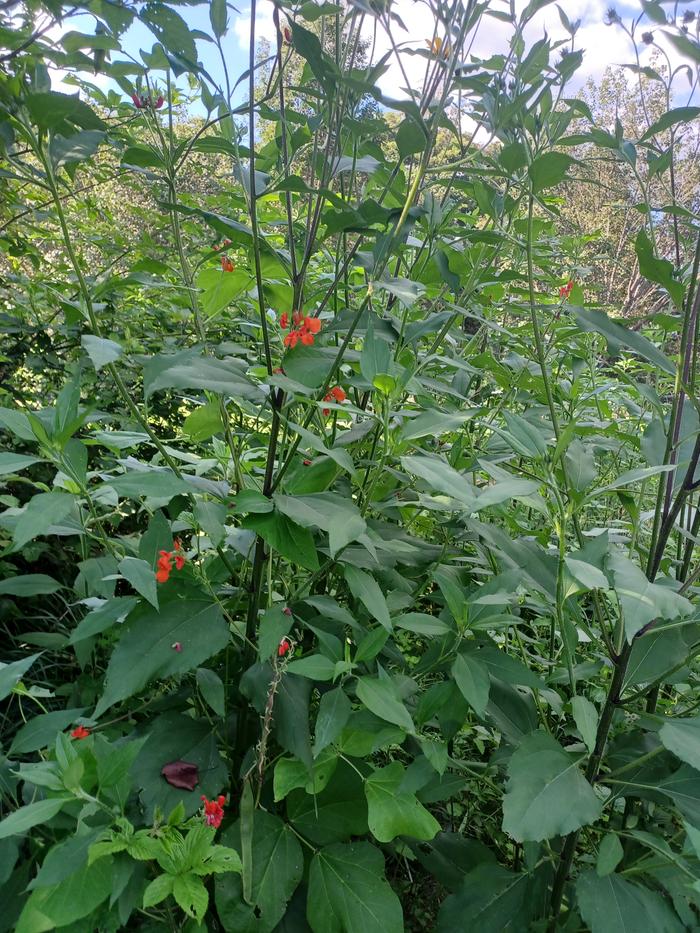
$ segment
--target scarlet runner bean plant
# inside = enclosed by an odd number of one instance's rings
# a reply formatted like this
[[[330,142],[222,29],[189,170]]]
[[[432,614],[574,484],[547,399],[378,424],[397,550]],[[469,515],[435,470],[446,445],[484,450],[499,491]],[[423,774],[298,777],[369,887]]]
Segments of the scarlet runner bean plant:
[[[667,108],[637,132],[597,124],[575,81],[585,53],[564,5],[430,0],[431,34],[415,39],[397,3],[251,2],[246,62],[236,61],[233,5],[87,1],[0,5],[1,296],[0,685],[0,931],[194,930],[394,933],[403,930],[693,930],[700,906],[700,728],[697,674],[700,415],[697,380],[700,243],[696,195],[684,199],[677,180],[700,114],[694,102],[700,51],[696,20],[667,3],[649,0],[631,25],[614,9],[607,19],[628,47],[641,99],[657,84]],[[630,320],[607,305],[588,261],[599,230],[573,228],[563,215],[569,189],[605,161],[627,185],[609,194],[642,217],[633,255],[659,312]],[[492,23],[509,32],[501,48],[479,58],[477,38]],[[642,66],[639,47],[654,44],[680,58]],[[544,9],[557,11],[562,30],[542,32]],[[263,11],[272,11],[274,43],[259,35]]]

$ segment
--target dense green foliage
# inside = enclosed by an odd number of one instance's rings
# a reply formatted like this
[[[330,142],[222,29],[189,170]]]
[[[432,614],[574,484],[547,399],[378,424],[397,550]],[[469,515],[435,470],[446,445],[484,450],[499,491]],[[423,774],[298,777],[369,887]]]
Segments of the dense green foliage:
[[[26,1],[0,4],[0,506],[0,794],[0,932],[174,930],[393,933],[400,931],[684,931],[700,926],[700,730],[698,577],[700,410],[698,360],[700,242],[693,149],[700,109],[691,103],[700,61],[695,16],[651,0],[630,30],[610,11],[611,28],[674,51],[682,65],[629,66],[624,119],[609,120],[611,83],[578,97],[568,87],[582,61],[574,24],[559,10],[566,41],[540,38],[539,0],[519,13],[487,0],[431,0],[434,30],[416,49],[389,0],[274,5],[276,44],[260,43],[253,3],[248,62],[240,75],[231,68],[233,8],[219,0],[206,4]],[[494,19],[511,30],[507,49],[481,61],[469,52],[480,25]],[[153,48],[135,52],[133,25],[152,31]],[[190,26],[192,10],[208,10],[209,31]],[[387,72],[405,89],[386,96]]]

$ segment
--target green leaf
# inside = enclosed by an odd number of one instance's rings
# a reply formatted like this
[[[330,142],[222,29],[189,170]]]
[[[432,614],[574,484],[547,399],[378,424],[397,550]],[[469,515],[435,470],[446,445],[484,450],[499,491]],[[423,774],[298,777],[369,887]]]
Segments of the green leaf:
[[[164,469],[132,470],[123,474],[108,478],[107,483],[121,496],[136,499],[147,496],[151,496],[163,499],[171,499],[177,495],[190,493],[194,490],[185,480],[180,478],[171,469]]]
[[[81,338],[81,344],[88,354],[96,370],[98,371],[107,365],[116,361],[121,355],[123,350],[120,344],[110,339],[89,335],[83,335]]]
[[[328,784],[320,794],[314,796],[303,790],[293,790],[286,800],[288,818],[298,832],[318,846],[339,842],[368,832],[367,809],[363,780],[350,765],[340,760]]]
[[[35,826],[43,824],[54,817],[63,807],[67,803],[73,799],[72,797],[59,797],[55,798],[49,798],[32,803],[12,812],[0,822],[0,839],[24,833]]]
[[[399,762],[394,762],[376,771],[365,780],[365,790],[368,806],[368,820],[370,831],[379,842],[388,843],[398,836],[407,836],[421,840],[431,840],[440,830],[440,825],[437,821],[412,793],[401,792],[400,788],[405,776],[405,770]]]
[[[587,871],[580,876],[576,885],[577,900],[582,916],[592,933],[637,933],[641,930],[648,930],[657,933],[681,933],[685,929],[672,909],[659,894],[614,874],[599,877],[594,871]]]
[[[592,754],[595,746],[598,723],[598,713],[596,708],[592,702],[583,696],[576,696],[571,699],[572,713],[577,727],[589,752]]]
[[[345,565],[343,569],[345,579],[354,597],[360,600],[371,615],[388,631],[392,631],[392,623],[385,597],[375,579],[369,574],[350,565]]]
[[[207,440],[214,435],[223,431],[223,425],[220,406],[217,402],[209,402],[194,409],[185,419],[182,425],[182,432],[189,436],[192,441],[197,442]]]
[[[457,930],[474,930],[480,933],[500,933],[518,928],[513,920],[522,916],[528,887],[528,874],[510,872],[499,864],[486,863],[478,866],[466,874],[454,894],[446,899],[440,909],[437,926],[437,933],[453,933]]]
[[[375,335],[374,318],[370,318],[368,323],[360,357],[360,370],[365,380],[372,386],[378,373],[388,373],[391,368],[391,349],[387,341]]]
[[[151,604],[154,608],[158,609],[157,581],[154,572],[150,564],[138,558],[130,557],[124,557],[118,565],[119,573],[131,584],[133,588]]]
[[[600,878],[611,874],[622,860],[624,856],[624,851],[618,835],[612,832],[605,835],[602,839],[599,846],[596,867],[596,872]]]
[[[313,752],[315,758],[323,750],[337,739],[347,723],[352,709],[350,702],[341,686],[322,694],[316,719]]]
[[[428,484],[430,488],[458,500],[464,508],[470,511],[474,508],[476,501],[474,488],[467,478],[453,468],[444,459],[423,455],[401,456],[402,466],[409,472],[421,478]]]
[[[55,135],[50,142],[49,154],[55,170],[64,165],[87,160],[96,153],[100,145],[106,138],[106,134],[99,130],[83,130],[67,137],[60,135]]]
[[[396,143],[399,153],[400,160],[404,160],[408,156],[418,152],[422,152],[426,148],[428,140],[425,131],[422,126],[410,117],[406,117],[399,126],[396,136]]]
[[[548,187],[556,186],[565,180],[569,168],[575,161],[572,157],[558,151],[548,151],[534,159],[527,169],[531,180],[533,193],[537,193]]]
[[[503,801],[503,830],[518,842],[532,841],[536,842],[567,834],[595,821],[600,815],[602,807],[591,786],[582,775],[574,758],[568,753],[550,736],[541,732],[533,732],[522,740],[509,762],[507,791]]]
[[[221,393],[235,399],[241,399],[260,402],[263,398],[262,390],[250,381],[246,374],[246,364],[239,359],[231,358],[222,359],[201,356],[196,350],[186,350],[173,354],[153,357],[144,367],[144,392],[147,400],[154,392],[165,388],[198,389]]]
[[[676,306],[680,308],[683,301],[683,284],[674,278],[674,266],[669,260],[657,258],[650,240],[644,229],[640,229],[635,240],[635,249],[638,259],[640,272],[646,279],[662,286],[668,292]]]
[[[324,681],[328,681],[333,679],[335,672],[335,662],[319,654],[313,654],[290,662],[287,666],[288,672],[313,680]]]
[[[585,332],[596,332],[604,336],[611,351],[616,352],[633,352],[644,358],[663,371],[672,375],[675,374],[675,365],[650,341],[641,334],[609,318],[605,312],[592,309],[572,308],[578,326]]]
[[[13,534],[13,550],[18,550],[30,541],[49,532],[52,526],[58,525],[72,510],[76,501],[74,496],[56,491],[34,495],[18,518]]]
[[[185,20],[174,10],[161,2],[148,2],[139,17],[151,30],[156,37],[168,51],[183,57],[192,63],[197,63],[197,54],[194,40]]]
[[[227,13],[226,0],[210,0],[209,14],[213,33],[217,38],[221,38],[226,33],[227,27]]]
[[[40,128],[48,130],[55,130],[70,123],[85,129],[105,130],[105,126],[103,122],[91,108],[76,95],[69,95],[53,91],[29,93],[24,101],[31,118]]]
[[[326,847],[314,855],[310,865],[307,916],[314,933],[402,933],[404,927],[400,902],[384,878],[384,859],[380,851],[366,841],[350,844],[338,844]]]
[[[217,716],[224,717],[225,713],[225,690],[224,685],[219,676],[213,671],[207,668],[198,668],[196,672],[196,680],[198,688],[205,701]]]
[[[204,794],[211,799],[217,796],[228,783],[227,770],[217,748],[217,741],[208,722],[170,711],[162,714],[148,723],[148,738],[131,768],[133,787],[141,789],[141,801],[146,813],[145,819],[150,822],[157,807],[162,813],[170,813],[181,803],[184,807],[186,817],[192,816],[201,806],[200,796]],[[197,766],[199,773],[199,782],[195,792],[174,787],[165,781],[161,772],[164,765],[174,761],[186,761]]]
[[[516,452],[523,456],[536,458],[545,456],[547,449],[546,443],[540,431],[523,417],[513,412],[504,411],[504,416],[508,429],[509,439]]]
[[[656,618],[670,620],[690,614],[693,608],[691,603],[669,587],[650,582],[638,566],[619,552],[613,552],[608,559],[608,566],[612,569],[615,591],[621,605],[627,639],[630,643],[634,636],[649,623]]]
[[[110,745],[102,740],[102,736],[97,736],[94,751],[97,762],[97,775],[100,788],[110,788],[118,786],[129,774],[136,758],[147,739],[143,737],[118,745]]]
[[[201,879],[192,873],[184,873],[175,876],[173,884],[173,895],[177,903],[187,915],[193,918],[200,924],[206,914],[209,901],[208,892]]]
[[[452,631],[449,625],[436,617],[425,613],[411,612],[394,617],[393,623],[396,627],[419,634],[430,636],[441,636],[447,634]]]
[[[484,717],[489,698],[490,682],[488,671],[482,662],[472,655],[466,654],[458,654],[452,667],[452,675],[461,693],[480,718]]]
[[[5,699],[41,654],[40,652],[17,661],[9,663],[0,662],[0,700]]]
[[[668,719],[662,726],[659,732],[659,737],[664,746],[681,760],[700,770],[700,716],[690,718],[676,718]]]
[[[162,874],[149,883],[143,893],[142,905],[144,909],[157,905],[173,893],[174,876],[169,874]]]
[[[242,527],[254,531],[263,538],[270,548],[277,552],[292,563],[313,571],[317,570],[319,566],[317,553],[312,533],[307,529],[302,527],[280,512],[276,511],[265,514],[261,513],[247,515],[241,523]]]
[[[2,451],[0,454],[0,475],[12,474],[18,472],[35,463],[42,462],[42,458]]]
[[[285,914],[288,902],[302,877],[304,862],[300,844],[293,832],[280,818],[259,808],[255,813],[252,842],[253,853],[250,903],[244,902],[241,877],[230,874],[217,877],[215,883],[215,898],[218,914],[225,929],[245,933],[271,933]],[[222,832],[222,843],[237,850],[241,849],[240,820]]]
[[[680,123],[684,123],[691,122],[700,116],[700,107],[681,107],[679,108],[673,108],[667,111],[649,127],[640,140],[640,143]]]
[[[225,648],[229,640],[229,631],[218,605],[203,598],[185,598],[170,603],[160,613],[150,607],[142,606],[130,615],[123,627],[124,632],[112,654],[106,673],[104,691],[93,715],[97,718],[114,704],[135,694],[155,678],[165,678],[197,668],[204,661]],[[172,646],[180,643],[181,651],[176,651]]]
[[[28,885],[28,889],[33,890],[38,888],[55,886],[77,871],[83,868],[88,858],[88,851],[91,845],[96,842],[104,832],[103,828],[88,830],[84,826],[80,826],[76,835],[69,837],[49,850],[44,858],[36,876]]]
[[[46,574],[23,574],[0,581],[0,596],[4,595],[20,597],[28,597],[38,595],[48,595],[56,592],[62,588],[62,584]]]
[[[50,926],[42,925],[40,929],[45,930],[69,926],[92,913],[111,894],[114,877],[114,866],[112,858],[106,857],[93,862],[67,877],[59,884],[51,887],[39,888],[32,893],[25,907],[25,911],[29,914],[39,915],[49,922]],[[23,922],[21,918],[16,930],[21,931]],[[30,925],[26,925],[25,931],[37,929]]]
[[[24,724],[14,737],[9,752],[16,754],[24,754],[38,750],[54,744],[57,734],[73,723],[85,712],[85,708],[81,707],[40,714],[34,717]]]
[[[366,707],[377,716],[386,721],[395,724],[411,734],[416,732],[410,715],[404,705],[398,698],[391,682],[369,677],[359,677],[357,683],[357,696]]]

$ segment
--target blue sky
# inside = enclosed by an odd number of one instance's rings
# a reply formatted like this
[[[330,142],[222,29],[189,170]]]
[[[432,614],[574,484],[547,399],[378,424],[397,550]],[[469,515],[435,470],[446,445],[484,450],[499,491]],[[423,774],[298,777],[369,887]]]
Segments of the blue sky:
[[[621,29],[603,24],[609,0],[560,0],[560,5],[571,21],[582,20],[575,46],[585,49],[583,65],[572,85],[572,90],[590,78],[599,79],[606,66],[634,61],[633,48]],[[229,30],[223,41],[229,72],[234,81],[247,68],[250,25],[250,2],[238,4],[238,12],[229,11]],[[408,27],[405,32],[397,28],[394,41],[415,48],[423,48],[426,38],[432,36],[432,15],[426,3],[415,0],[394,0],[394,7]],[[474,54],[486,55],[505,50],[511,31],[510,26],[490,17],[483,17],[473,48]],[[546,32],[555,39],[566,38],[554,3],[539,12],[528,28],[527,39],[532,42]],[[150,51],[156,39],[146,26],[136,21],[123,37],[124,47],[138,59],[140,50]],[[272,15],[273,4],[268,0],[257,0],[256,35],[274,42]],[[210,32],[208,3],[195,6],[176,7],[191,28]],[[198,39],[197,44],[200,61],[216,80],[221,80],[222,72],[218,51],[213,44]],[[405,83],[397,66],[394,62],[381,82],[383,90],[396,98]],[[416,56],[404,56],[404,64],[413,87],[419,86],[425,61]],[[635,3],[616,3],[617,12],[627,21],[639,12],[640,6]],[[64,25],[63,31],[75,28],[91,32],[90,18],[84,16]],[[391,47],[387,38],[380,29],[376,36],[376,58]],[[643,64],[649,59],[651,52],[645,47],[643,51]],[[371,25],[367,17],[366,35],[371,36]],[[516,0],[516,9],[525,6],[524,0]],[[494,2],[494,8],[505,9],[504,3]],[[240,100],[245,93],[242,88],[237,96]]]

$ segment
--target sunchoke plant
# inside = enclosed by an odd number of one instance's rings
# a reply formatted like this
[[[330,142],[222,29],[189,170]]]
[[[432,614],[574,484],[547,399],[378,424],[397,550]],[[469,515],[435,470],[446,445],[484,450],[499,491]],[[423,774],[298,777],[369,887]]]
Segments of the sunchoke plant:
[[[646,0],[631,22],[612,8],[607,17],[640,107],[641,128],[599,123],[581,93],[580,24],[547,0],[519,4],[490,0],[271,0],[202,3],[123,0],[6,0],[0,8],[0,933],[151,931],[394,933],[401,931],[688,931],[700,928],[700,563],[699,194],[682,173],[697,155],[698,22],[686,4]],[[622,268],[593,217],[580,224],[567,206],[594,196],[638,219]],[[626,277],[637,283],[624,312],[605,300]],[[602,263],[616,275],[612,292],[598,273]]]

